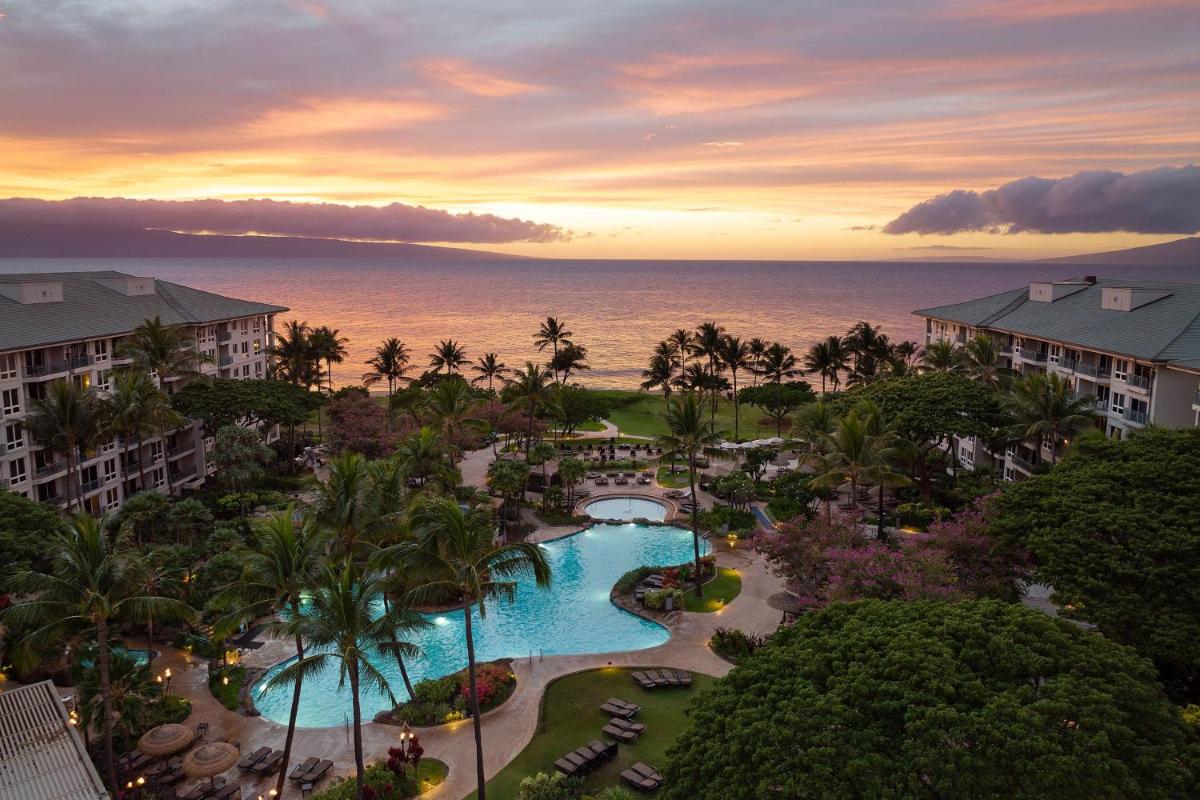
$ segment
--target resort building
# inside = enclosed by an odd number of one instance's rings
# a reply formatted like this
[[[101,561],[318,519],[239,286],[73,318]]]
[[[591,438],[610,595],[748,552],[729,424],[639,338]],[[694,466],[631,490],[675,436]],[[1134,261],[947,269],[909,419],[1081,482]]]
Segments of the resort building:
[[[102,395],[109,390],[113,371],[130,361],[120,356],[122,342],[144,321],[157,316],[164,324],[184,326],[184,333],[210,361],[199,368],[207,375],[236,379],[269,377],[274,315],[287,309],[279,306],[230,298],[149,277],[137,277],[119,272],[81,272],[77,273],[0,274],[0,485],[34,500],[64,506],[72,496],[93,514],[117,508],[124,498],[144,489],[168,490],[168,483],[176,489],[199,483],[210,470],[204,456],[213,435],[194,422],[169,434],[144,438],[139,451],[134,442],[114,438],[80,454],[75,487],[68,487],[66,459],[36,445],[23,423],[50,382],[66,379]],[[177,377],[161,382],[165,392],[173,394],[181,383]]]
[[[50,680],[0,692],[0,798],[7,800],[106,800],[110,797],[99,777],[76,727],[77,717],[68,710],[52,682]]]
[[[941,340],[961,344],[980,334],[991,336],[1000,345],[1002,365],[1019,374],[1053,371],[1068,379],[1077,397],[1089,398],[1101,414],[1099,424],[1110,437],[1118,438],[1149,424],[1176,428],[1200,425],[1200,284],[1182,284],[1088,276],[1079,279],[1043,282],[973,300],[914,311],[926,320],[925,344]],[[1021,480],[1054,455],[1047,444],[1022,443],[991,454],[983,443],[972,439],[957,442],[957,459],[967,469],[989,461],[995,462],[1007,480]]]

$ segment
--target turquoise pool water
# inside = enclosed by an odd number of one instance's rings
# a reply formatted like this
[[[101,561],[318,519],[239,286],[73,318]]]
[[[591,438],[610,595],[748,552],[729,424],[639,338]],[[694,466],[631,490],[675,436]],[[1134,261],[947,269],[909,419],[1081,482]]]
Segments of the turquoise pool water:
[[[529,579],[520,583],[514,603],[489,603],[485,620],[473,609],[473,630],[478,661],[507,657],[596,653],[645,649],[665,643],[670,636],[666,628],[617,608],[609,599],[610,588],[623,573],[640,565],[670,566],[693,558],[691,532],[663,525],[604,524],[544,545],[553,573],[552,589],[538,589]],[[415,637],[423,653],[405,662],[413,681],[452,673],[466,666],[463,610],[427,616],[435,624]],[[297,724],[304,727],[343,726],[351,717],[349,687],[339,689],[336,669],[304,682]],[[255,703],[264,717],[286,725],[292,695],[291,688],[267,690],[263,682],[283,665],[278,665],[253,687]],[[398,700],[408,699],[398,668],[390,657],[378,656],[372,661],[387,677]],[[387,697],[371,693],[360,697],[363,719],[369,721],[378,711],[391,707]]]
[[[585,510],[588,515],[596,519],[615,520],[626,520],[643,519],[653,521],[661,521],[665,519],[667,510],[664,504],[650,499],[634,497],[613,497],[594,501],[586,505]]]

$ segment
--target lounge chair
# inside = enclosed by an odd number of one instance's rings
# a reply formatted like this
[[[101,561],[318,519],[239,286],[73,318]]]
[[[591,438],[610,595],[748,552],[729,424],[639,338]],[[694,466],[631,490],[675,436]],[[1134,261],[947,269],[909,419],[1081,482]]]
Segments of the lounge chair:
[[[662,783],[658,781],[646,777],[631,769],[620,772],[621,778],[636,789],[647,793],[656,791]]]
[[[610,761],[616,757],[617,753],[617,743],[608,743],[598,740],[592,740],[586,747],[590,749],[596,756],[599,761],[604,762]]]
[[[679,685],[672,671],[662,670],[648,670],[646,673],[648,677],[656,682],[658,686],[674,686]]]
[[[269,754],[271,753],[271,748],[267,746],[263,746],[253,752],[246,755],[239,761],[237,765],[239,769],[248,770],[252,768]]]
[[[637,671],[631,671],[630,676],[644,689],[653,689],[660,685],[659,681],[645,672]]]
[[[241,787],[237,784],[229,784],[220,790],[212,796],[213,800],[241,800]]]
[[[642,762],[637,762],[630,768],[635,772],[647,778],[661,782],[664,780],[663,774],[659,771]]]
[[[628,719],[634,716],[640,710],[640,706],[629,702],[619,698],[610,698],[599,707],[604,713],[624,719]]]
[[[642,723],[635,723],[623,718],[617,717],[612,717],[609,722],[610,725],[639,735],[645,731],[646,725]]]
[[[664,584],[665,580],[663,576],[659,574],[651,574],[643,577],[643,583],[655,587],[660,587]]]
[[[673,670],[679,684],[683,686],[692,686],[692,677],[689,672],[681,670]]]
[[[303,783],[315,784],[321,780],[328,772],[333,767],[333,761],[326,759],[320,761],[311,769],[302,776],[301,781]]]
[[[309,757],[302,762],[296,765],[289,775],[289,779],[296,781],[300,781],[308,771],[312,770],[318,763],[319,759],[315,757]]]
[[[279,750],[274,750],[252,767],[253,771],[264,776],[275,772],[279,767],[284,755],[283,751]]]
[[[635,740],[639,734],[610,724],[602,727],[602,732],[618,740],[628,742]]]
[[[554,763],[555,768],[567,776],[574,776],[582,773],[579,765],[564,757],[557,760]]]

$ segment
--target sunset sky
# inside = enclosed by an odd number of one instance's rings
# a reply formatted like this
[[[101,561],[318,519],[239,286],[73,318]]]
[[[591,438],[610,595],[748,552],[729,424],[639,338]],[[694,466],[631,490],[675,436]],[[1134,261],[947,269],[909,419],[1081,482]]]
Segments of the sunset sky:
[[[880,258],[931,255],[1035,257],[1170,241],[1200,229],[1200,158],[1200,4],[1194,0],[1029,0],[778,2],[569,2],[409,2],[361,0],[0,0],[0,198],[260,199],[396,207],[382,210],[269,208],[255,225],[261,232],[390,237],[553,257]],[[104,214],[177,229],[225,227],[230,208],[102,204]],[[63,215],[76,206],[17,204],[22,213]]]

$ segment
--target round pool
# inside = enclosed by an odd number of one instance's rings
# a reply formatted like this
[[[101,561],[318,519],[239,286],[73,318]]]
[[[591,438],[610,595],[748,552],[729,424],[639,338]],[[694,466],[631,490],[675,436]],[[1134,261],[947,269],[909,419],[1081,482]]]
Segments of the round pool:
[[[587,515],[597,519],[612,520],[626,520],[643,519],[653,521],[664,521],[667,514],[667,507],[662,503],[652,499],[641,497],[612,497],[593,501],[587,504],[584,509]]]
[[[691,532],[666,525],[598,524],[588,530],[543,544],[552,572],[552,585],[541,590],[528,578],[518,579],[514,602],[490,602],[485,619],[472,609],[472,625],[478,662],[507,657],[517,658],[639,650],[667,643],[670,634],[664,627],[618,608],[609,599],[611,588],[622,574],[640,565],[671,566],[693,559]],[[419,655],[404,662],[413,682],[456,672],[466,666],[463,609],[425,616],[433,624],[410,638],[420,649]],[[300,727],[343,726],[351,717],[350,687],[340,687],[337,668],[304,679],[298,718]],[[282,665],[275,665],[252,689],[254,701],[264,717],[286,725],[292,696],[291,687],[266,688],[265,683]],[[394,658],[379,655],[370,659],[387,679],[398,701],[408,698]],[[392,707],[387,695],[364,691],[360,696],[363,719],[369,721],[377,712]],[[702,539],[702,554],[710,549]]]

